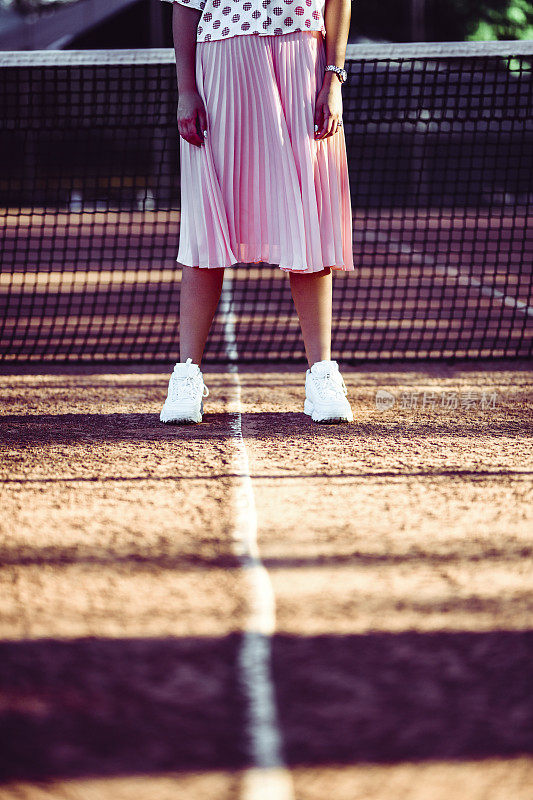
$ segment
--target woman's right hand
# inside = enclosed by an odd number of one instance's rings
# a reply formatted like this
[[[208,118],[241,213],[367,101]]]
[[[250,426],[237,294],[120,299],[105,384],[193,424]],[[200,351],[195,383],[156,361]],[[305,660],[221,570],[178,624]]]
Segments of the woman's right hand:
[[[178,128],[180,135],[193,145],[200,146],[204,143],[204,131],[207,131],[207,117],[205,107],[202,98],[198,92],[192,90],[179,93],[177,114]]]

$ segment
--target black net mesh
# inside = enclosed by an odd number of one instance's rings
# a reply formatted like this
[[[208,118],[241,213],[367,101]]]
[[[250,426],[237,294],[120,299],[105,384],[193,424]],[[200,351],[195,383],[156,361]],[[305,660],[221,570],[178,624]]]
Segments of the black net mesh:
[[[334,273],[334,328],[332,357],[346,361],[382,358],[519,357],[531,355],[533,232],[531,223],[533,198],[533,47],[514,41],[503,47],[462,46],[423,55],[412,46],[375,48],[349,47],[343,99],[353,214],[354,273]],[[180,269],[176,261],[180,221],[179,137],[176,122],[177,89],[172,51],[140,51],[0,54],[0,140],[1,358],[11,361],[167,361],[177,359]],[[303,346],[286,273],[271,264],[242,265],[227,270],[228,288],[210,334],[204,361],[253,360],[304,360]],[[235,339],[230,353],[227,338],[228,314]]]

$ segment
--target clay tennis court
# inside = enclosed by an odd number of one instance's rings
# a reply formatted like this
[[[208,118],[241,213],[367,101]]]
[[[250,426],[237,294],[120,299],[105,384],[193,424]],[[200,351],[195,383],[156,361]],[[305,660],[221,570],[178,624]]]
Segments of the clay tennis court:
[[[533,227],[527,205],[488,209],[404,209],[356,210],[353,215],[354,249],[357,265],[355,273],[335,272],[333,350],[353,360],[372,359],[531,356],[531,315]],[[175,359],[181,271],[175,263],[180,221],[180,211],[62,212],[37,208],[5,211],[1,243],[7,268],[0,276],[0,358],[9,362],[28,361],[158,361],[166,364]],[[234,333],[240,361],[268,360],[289,361],[302,357],[301,334],[288,287],[288,276],[277,267],[264,264],[227,270],[236,322]],[[217,314],[205,353],[206,360],[216,363],[228,359],[223,315]]]
[[[229,270],[202,367],[210,392],[200,426],[163,426],[158,419],[178,345],[179,269],[175,262],[179,233],[175,63],[173,51],[126,51],[0,54],[0,141],[5,170],[0,185],[0,398],[0,800],[524,800],[530,800],[533,781],[532,406],[531,44],[496,42],[401,45],[350,45],[344,115],[353,205],[355,273],[334,275],[333,354],[342,368],[355,418],[351,425],[316,425],[303,412],[305,367],[301,337],[285,274],[265,263]]]
[[[302,414],[302,367],[253,364],[232,372],[220,366],[203,370],[211,392],[201,426],[162,426],[157,418],[168,379],[167,370],[155,367],[4,367],[2,371],[2,592],[1,636],[2,798],[244,798],[251,762],[249,701],[240,657],[254,599],[237,546],[249,498],[234,426],[241,426],[256,514],[260,557],[274,589],[275,620],[269,665],[285,775],[293,797],[309,800],[325,796],[359,798],[529,798],[533,778],[530,665],[533,653],[531,580],[532,388],[528,362],[353,366],[344,370],[356,421],[350,425],[318,426]],[[389,391],[397,401],[389,411],[376,408],[376,391]],[[458,409],[442,406],[456,394]]]

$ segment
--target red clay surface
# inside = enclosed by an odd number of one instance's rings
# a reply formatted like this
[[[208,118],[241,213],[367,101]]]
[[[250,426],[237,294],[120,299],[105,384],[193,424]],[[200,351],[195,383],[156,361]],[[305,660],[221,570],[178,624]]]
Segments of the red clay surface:
[[[532,657],[532,382],[527,362],[489,364],[366,366],[342,368],[356,420],[352,425],[317,426],[302,413],[304,368],[241,367],[243,429],[257,509],[260,552],[274,586],[278,609],[272,664],[285,757],[294,779],[295,799],[404,800],[529,800],[533,774],[533,707],[528,676]],[[210,392],[202,425],[187,427],[163,426],[157,421],[170,370],[101,368],[4,369],[1,377],[2,421],[0,672],[0,722],[5,738],[1,759],[1,800],[112,800],[241,797],[241,771],[249,764],[236,655],[247,612],[246,586],[231,548],[235,475],[230,427],[232,382],[223,369],[203,369]],[[376,390],[388,390],[397,400],[391,410],[376,409]]]
[[[380,208],[354,210],[354,273],[335,273],[333,351],[357,358],[531,356],[531,332],[527,333],[525,306],[533,304],[532,273],[528,267],[533,249],[533,227],[523,207],[461,208]],[[96,211],[72,212],[23,209],[5,216],[0,283],[0,353],[7,360],[83,360],[151,361],[174,357],[178,319],[180,270],[175,262],[180,214],[174,211]],[[249,359],[292,361],[304,353],[286,276],[278,267],[263,264],[259,267],[240,266],[232,271],[238,350]],[[223,360],[225,345],[223,322],[217,317],[205,353],[213,362]]]

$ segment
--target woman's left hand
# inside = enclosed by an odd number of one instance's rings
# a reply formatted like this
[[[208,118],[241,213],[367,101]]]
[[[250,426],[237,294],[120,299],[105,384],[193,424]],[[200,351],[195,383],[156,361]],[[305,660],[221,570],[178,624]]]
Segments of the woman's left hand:
[[[333,76],[334,80],[331,79],[331,73],[326,73],[322,87],[316,99],[315,108],[315,138],[327,138],[343,128],[338,123],[342,120],[342,103],[341,84],[336,75]]]

